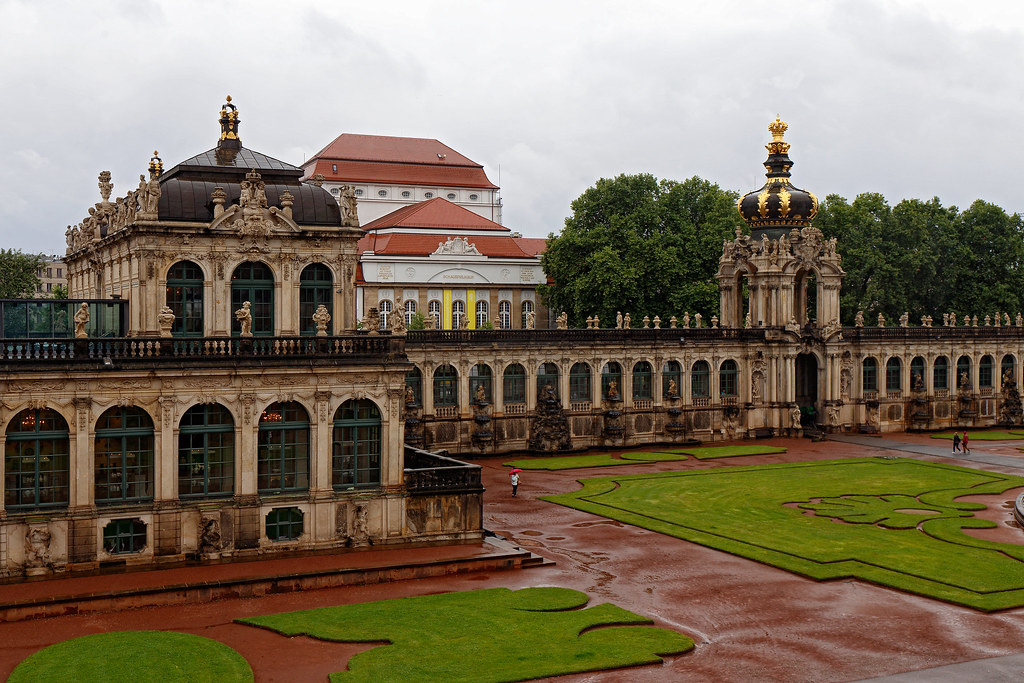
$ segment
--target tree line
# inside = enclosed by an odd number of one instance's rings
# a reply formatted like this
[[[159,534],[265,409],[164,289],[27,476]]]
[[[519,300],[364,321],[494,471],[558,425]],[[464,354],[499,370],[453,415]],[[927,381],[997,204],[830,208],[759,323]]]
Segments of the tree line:
[[[664,319],[698,311],[707,317],[718,313],[719,299],[716,274],[723,241],[734,238],[737,227],[749,232],[735,207],[740,195],[696,176],[684,181],[658,179],[649,174],[623,174],[611,179],[601,179],[571,203],[571,212],[560,235],[550,234],[547,249],[540,259],[551,284],[539,287],[543,303],[555,313],[567,312],[571,326],[582,326],[588,317],[598,315],[604,327],[612,325],[617,312],[630,313],[635,321],[647,315]],[[852,325],[859,310],[871,325],[880,313],[893,323],[906,311],[913,325],[925,314],[941,320],[943,314],[994,316],[996,312],[1024,313],[1024,222],[1019,214],[1010,214],[998,206],[978,199],[967,210],[943,206],[940,200],[905,199],[892,207],[881,193],[865,193],[850,202],[837,194],[826,197],[813,224],[828,238],[836,237],[845,273],[841,297],[842,324]]]

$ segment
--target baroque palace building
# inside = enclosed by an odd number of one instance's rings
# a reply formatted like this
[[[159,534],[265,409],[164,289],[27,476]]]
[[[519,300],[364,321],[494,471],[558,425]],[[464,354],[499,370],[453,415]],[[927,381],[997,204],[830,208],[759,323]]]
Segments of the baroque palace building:
[[[792,185],[784,122],[772,123],[765,186],[744,196],[738,206],[750,229],[723,243],[718,274],[720,315],[646,319],[642,311],[570,330],[563,314],[553,329],[465,326],[404,332],[404,306],[382,319],[374,303],[399,297],[430,308],[432,278],[456,262],[513,270],[516,256],[486,245],[513,239],[493,220],[473,233],[465,216],[458,237],[427,234],[430,249],[388,246],[423,237],[424,226],[401,212],[361,229],[353,186],[334,195],[317,181],[305,182],[303,170],[241,146],[238,112],[229,100],[221,111],[218,145],[165,171],[157,154],[136,189],[112,201],[110,174],[99,174],[100,201],[66,235],[70,302],[26,303],[18,329],[53,330],[51,336],[7,336],[0,345],[0,429],[4,490],[0,524],[0,573],[12,576],[134,565],[247,557],[301,550],[337,550],[374,544],[465,542],[483,537],[479,467],[443,457],[439,451],[471,455],[525,451],[537,453],[832,431],[888,431],[980,426],[1021,421],[1019,360],[1024,349],[1022,315],[941,320],[839,323],[839,297],[843,274],[838,245],[812,226],[818,199]],[[474,300],[500,306],[502,285],[487,285],[485,297],[474,285]],[[454,212],[458,205],[434,201],[400,210]],[[525,302],[527,278],[521,274],[509,302]],[[380,269],[417,271],[384,283]],[[47,305],[55,311],[48,327],[33,321]]]

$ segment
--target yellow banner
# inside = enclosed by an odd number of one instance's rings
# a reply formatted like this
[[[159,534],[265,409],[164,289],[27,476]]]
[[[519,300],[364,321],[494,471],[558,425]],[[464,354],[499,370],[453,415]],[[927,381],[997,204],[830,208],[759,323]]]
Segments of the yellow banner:
[[[452,329],[452,291],[448,289],[443,290],[442,309],[442,329],[448,330]]]
[[[475,298],[475,290],[470,289],[467,293],[467,305],[466,314],[468,317],[468,329],[476,329]]]

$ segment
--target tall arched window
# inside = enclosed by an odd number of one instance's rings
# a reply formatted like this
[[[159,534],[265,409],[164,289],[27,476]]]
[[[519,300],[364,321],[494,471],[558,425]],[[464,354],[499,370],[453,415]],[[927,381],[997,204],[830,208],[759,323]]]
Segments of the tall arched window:
[[[933,390],[949,390],[948,378],[949,362],[945,356],[939,356],[934,360],[933,367]]]
[[[267,407],[260,416],[258,435],[258,477],[257,482],[259,494],[274,494],[308,490],[309,484],[309,419],[306,411],[298,402],[276,402]]]
[[[988,355],[984,355],[979,362],[979,387],[984,388],[993,388],[993,370],[994,362],[992,356]]]
[[[964,387],[971,387],[971,359],[966,355],[958,358],[957,362],[955,383],[957,388]]]
[[[188,409],[180,420],[178,443],[178,490],[180,498],[191,498],[229,496],[234,493],[235,427],[230,411],[223,406],[216,404],[199,404]]]
[[[681,395],[681,366],[679,362],[675,361],[668,361],[663,365],[662,374],[662,392],[664,397],[677,397]]]
[[[6,431],[4,486],[5,508],[12,509],[67,507],[69,500],[69,435],[67,421],[53,409],[27,409],[14,416]]]
[[[632,373],[632,398],[635,400],[644,400],[653,398],[653,374],[652,367],[648,361],[639,361],[634,365]]]
[[[379,301],[378,308],[380,319],[380,329],[383,330],[389,329],[388,325],[389,321],[389,317],[393,309],[393,304],[391,300],[387,299],[383,299]]]
[[[406,299],[403,304],[404,308],[404,317],[407,328],[412,325],[413,318],[417,311],[417,303],[415,299]]]
[[[701,360],[694,363],[691,369],[691,396],[694,398],[710,398],[710,365],[705,361]]]
[[[478,300],[475,305],[476,309],[476,327],[479,329],[483,327],[488,321],[488,302],[485,300]]]
[[[862,367],[862,386],[864,392],[876,392],[878,389],[878,364],[876,359],[872,357],[868,357],[863,360]]]
[[[894,392],[894,391],[902,391],[901,363],[900,359],[896,357],[891,357],[886,364],[886,391]]]
[[[910,388],[914,391],[925,390],[924,378],[925,370],[925,361],[923,357],[918,356],[912,359],[910,367]]]
[[[505,405],[514,404],[522,404],[526,402],[526,375],[525,368],[521,365],[517,363],[513,363],[504,369],[503,378],[503,401]]]
[[[577,362],[570,368],[570,402],[592,402],[591,369],[588,363],[582,362]]]
[[[601,378],[601,393],[603,399],[621,400],[622,396],[621,383],[621,379],[622,371],[621,367],[616,361],[606,362],[602,369]]]
[[[559,373],[558,366],[553,363],[543,363],[538,367],[537,382],[537,392],[538,396],[544,395],[549,386],[556,397],[560,397],[559,384]]]
[[[414,367],[406,373],[405,380],[406,385],[412,392],[412,396],[416,405],[422,405],[422,373],[418,367]]]
[[[443,326],[441,315],[442,306],[440,300],[430,300],[428,303],[428,317],[433,316],[436,323],[436,329],[441,329]]]
[[[173,337],[200,337],[204,335],[204,319],[203,315],[204,293],[204,278],[202,269],[195,263],[190,261],[182,261],[173,265],[168,272],[166,287],[166,305],[171,309],[175,316],[171,331]]]
[[[315,335],[317,330],[313,316],[320,305],[325,306],[329,314],[333,315],[333,278],[330,269],[324,264],[314,263],[305,267],[300,276],[299,300],[300,304],[299,311],[300,321],[299,328],[302,335]],[[328,335],[332,330],[328,326]]]
[[[380,486],[381,481],[381,413],[371,400],[346,400],[335,413],[333,427],[332,464],[332,475],[333,487],[338,490]]]
[[[506,300],[499,301],[499,320],[501,329],[511,329],[511,302]]]
[[[274,283],[272,271],[265,263],[248,261],[239,265],[232,274],[231,291],[231,328],[233,336],[239,336],[241,329],[240,321],[235,317],[235,311],[243,307],[244,302],[249,301],[252,320],[251,331],[254,336],[272,336],[274,332]]]
[[[729,359],[722,362],[720,369],[719,376],[720,388],[720,396],[725,397],[734,397],[738,396],[738,384],[737,380],[738,372],[737,363],[733,360]]]
[[[1016,382],[1015,358],[1012,354],[1007,354],[1002,358],[1001,365],[1001,376],[1000,387],[1004,386],[1007,381],[1008,380]]]
[[[483,391],[482,396],[483,400],[489,403],[492,401],[492,372],[490,367],[485,364],[477,364],[470,369],[469,382],[470,400],[475,402],[481,398],[478,391],[481,387]]]
[[[534,312],[534,302],[529,300],[524,300],[521,304],[521,327],[526,330],[527,326],[527,318],[528,314]]]
[[[458,374],[455,368],[449,364],[445,364],[440,366],[435,370],[433,378],[433,403],[435,407],[446,406],[453,406],[457,405],[458,395]]]
[[[452,305],[452,329],[462,329],[466,314],[465,302],[461,300],[453,300]]]
[[[146,412],[136,407],[118,407],[109,409],[102,414],[96,424],[95,441],[95,503],[108,504],[152,500],[154,479],[154,433],[153,422]]]

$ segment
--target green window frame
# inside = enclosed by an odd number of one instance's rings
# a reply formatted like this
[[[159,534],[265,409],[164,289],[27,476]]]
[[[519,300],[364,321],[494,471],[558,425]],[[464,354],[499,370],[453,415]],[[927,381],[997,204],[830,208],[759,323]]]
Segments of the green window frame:
[[[668,361],[663,365],[662,372],[662,389],[664,397],[668,397],[673,394],[670,390],[670,382],[674,380],[675,384],[674,396],[681,396],[681,364],[677,361]]]
[[[1015,357],[1011,354],[1007,354],[1003,356],[1001,363],[1001,372],[1000,389],[1003,385],[1003,380],[1009,372],[1009,378],[1016,383],[1016,364]]]
[[[646,361],[639,361],[634,365],[632,373],[632,396],[633,400],[648,400],[653,398],[653,370],[651,364]]]
[[[379,487],[381,483],[381,439],[382,427],[381,414],[377,406],[370,400],[346,400],[335,413],[333,425],[332,462],[332,481],[335,490],[348,490],[358,488]]]
[[[262,413],[259,422],[257,464],[257,485],[259,494],[278,494],[308,490],[310,464],[309,451],[310,429],[308,415],[303,407],[296,402],[278,402],[270,405]]]
[[[949,387],[948,380],[949,360],[944,356],[938,356],[933,363],[933,390],[948,389]]]
[[[136,407],[115,407],[104,412],[97,421],[94,445],[94,500],[97,505],[150,501],[154,496],[154,433],[153,422],[146,412]]]
[[[67,507],[70,498],[69,479],[70,450],[68,425],[62,416],[53,409],[28,409],[19,413],[12,419],[6,432],[4,486],[5,508],[11,510],[41,508]]]
[[[235,312],[242,307],[245,301],[250,301],[252,318],[251,331],[254,336],[274,336],[274,281],[271,269],[265,264],[261,262],[248,261],[239,265],[232,274],[231,289],[231,336],[239,336],[241,331],[240,321],[234,316]]]
[[[166,305],[171,309],[175,316],[171,331],[172,337],[202,337],[204,333],[204,275],[200,266],[190,261],[182,261],[173,265],[168,272],[166,286]]]
[[[957,361],[955,381],[956,388],[959,388],[961,383],[961,379],[966,372],[966,378],[969,387],[971,380],[971,359],[967,356],[960,356]]]
[[[305,267],[300,275],[299,298],[300,334],[308,336],[315,335],[317,331],[316,323],[312,319],[318,307],[322,304],[333,317],[333,278],[330,268],[323,264],[315,263]],[[329,322],[327,331],[329,335],[332,331]]]
[[[710,365],[705,361],[701,360],[695,362],[691,369],[691,396],[694,398],[710,398]]]
[[[477,393],[478,387],[483,387],[484,391],[484,400],[489,403],[492,402],[492,388],[493,380],[491,368],[486,364],[475,364],[470,370],[469,377],[469,382],[470,400],[474,403],[477,399]]]
[[[621,367],[616,361],[606,362],[602,369],[601,378],[601,394],[603,399],[607,400],[609,396],[608,392],[613,382],[617,393],[617,400],[621,400],[622,396],[621,378],[622,372]]]
[[[918,356],[912,359],[910,367],[910,389],[913,390],[917,384],[917,379],[919,376],[923,388],[924,385],[925,361],[923,357]]]
[[[521,364],[513,363],[504,369],[503,378],[503,400],[504,404],[522,404],[526,403],[526,374],[525,369]]]
[[[435,407],[444,406],[453,406],[457,405],[458,399],[458,374],[455,368],[449,364],[444,364],[435,369],[433,380],[433,403]]]
[[[542,395],[546,385],[550,384],[553,389],[555,397],[560,397],[559,382],[559,370],[557,365],[553,363],[543,363],[538,367],[537,380],[537,392],[538,396]]]
[[[112,520],[103,528],[103,548],[109,554],[131,554],[138,553],[145,549],[147,540],[147,525],[140,519],[134,518]]]
[[[178,450],[178,492],[181,499],[230,496],[234,493],[235,429],[233,418],[227,408],[218,404],[203,405],[199,404],[188,409],[179,423]]]
[[[291,541],[298,540],[304,531],[304,514],[298,507],[286,507],[284,508],[274,508],[267,513],[265,520],[266,537],[272,542]]]
[[[988,355],[984,355],[979,362],[979,387],[986,388],[993,388],[993,370],[994,362],[992,356]]]
[[[414,367],[405,374],[405,383],[407,387],[412,389],[415,405],[422,406],[422,373],[418,367]]]
[[[591,369],[588,363],[582,362],[577,362],[571,367],[569,380],[570,386],[570,402],[592,402]]]
[[[890,357],[886,364],[886,391],[896,392],[902,390],[902,381],[901,373],[902,365],[900,359],[896,357]]]
[[[876,392],[878,386],[877,382],[878,378],[877,367],[877,360],[872,357],[866,357],[862,363],[862,386],[864,392]]]
[[[721,364],[719,374],[719,388],[721,397],[738,397],[738,368],[735,360],[727,359]]]

